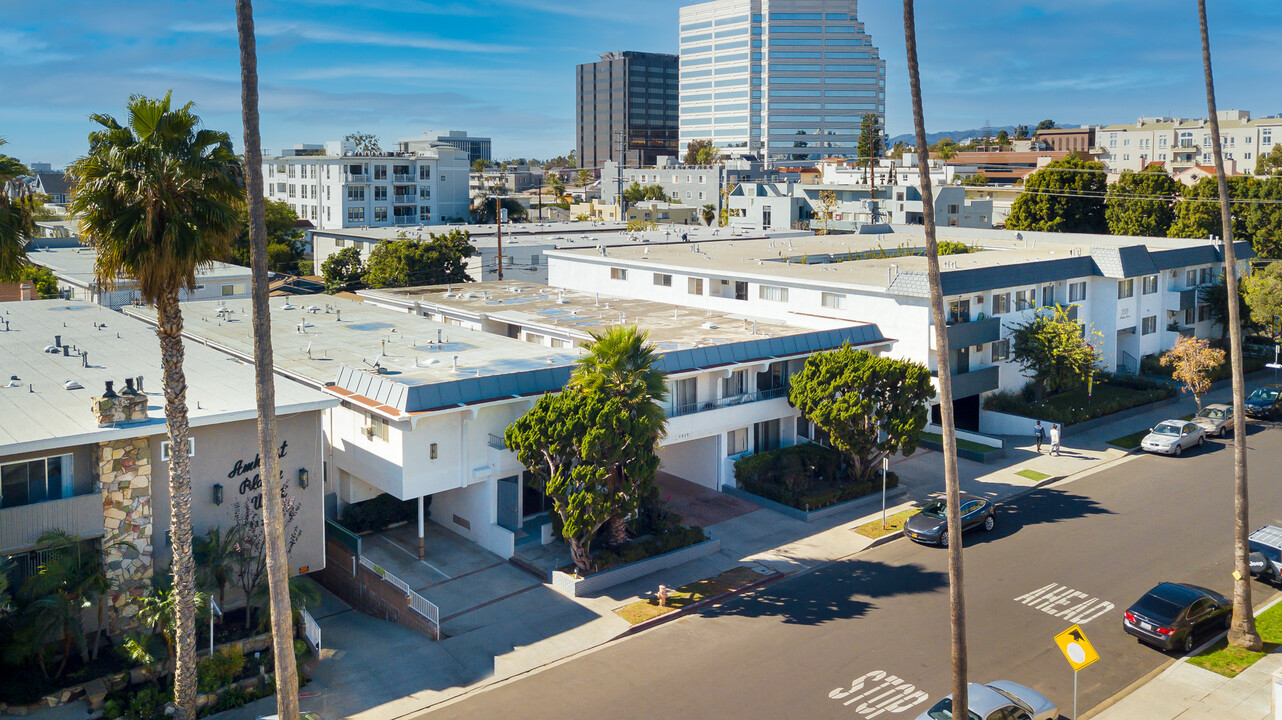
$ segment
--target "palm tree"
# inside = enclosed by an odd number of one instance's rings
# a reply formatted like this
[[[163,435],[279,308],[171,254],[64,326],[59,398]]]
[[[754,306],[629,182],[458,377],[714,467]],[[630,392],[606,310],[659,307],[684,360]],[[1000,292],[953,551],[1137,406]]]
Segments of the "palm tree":
[[[26,262],[25,246],[34,231],[34,201],[25,183],[17,180],[17,176],[27,174],[28,170],[16,160],[0,155],[0,280],[15,277]],[[6,145],[6,140],[0,137],[0,146]],[[16,197],[10,200],[11,193]]]
[[[195,290],[197,270],[225,256],[237,231],[237,205],[242,201],[238,162],[227,133],[201,128],[190,104],[173,109],[170,93],[159,100],[135,94],[127,105],[126,125],[103,113],[90,116],[102,128],[89,135],[89,154],[71,165],[77,185],[69,210],[80,219],[81,235],[99,250],[94,273],[99,284],[111,289],[122,276],[135,279],[140,299],[156,307],[170,453],[169,474],[172,562],[177,619],[174,694],[180,720],[195,718],[196,677],[195,638],[195,575],[193,566],[186,382],[183,368],[182,313],[179,303],[179,290]]]
[[[36,575],[31,579],[33,592],[44,595],[58,591],[72,593],[82,606],[96,608],[96,626],[93,645],[88,657],[97,660],[105,627],[105,598],[114,585],[106,574],[101,558],[101,551],[82,552],[81,538],[64,531],[54,530],[42,534],[37,542],[50,552],[49,558]],[[116,542],[107,547],[128,547],[136,550],[132,543]]]
[[[277,687],[278,717],[282,720],[299,720],[297,667],[293,649],[294,626],[291,619],[288,583],[289,571],[285,534],[284,506],[277,438],[274,385],[274,360],[268,299],[268,263],[259,120],[256,40],[251,0],[237,0],[236,9],[240,54],[245,155],[245,175],[250,224],[249,232],[252,279],[252,317],[255,365],[255,383],[260,453],[263,459],[262,520],[264,526],[266,563]]]
[[[932,192],[927,154],[922,152],[918,157],[927,254],[932,317],[937,347],[938,394],[943,432],[945,482],[948,548],[948,559],[952,684],[954,715],[965,717],[968,709],[967,656],[962,557],[962,538],[954,411],[952,400],[950,351],[945,320]],[[914,0],[903,0],[906,49],[917,147],[927,148],[915,29]]]
[[[290,619],[294,627],[297,627],[301,620],[301,609],[319,604],[321,600],[321,594],[316,584],[301,576],[294,576],[289,578],[288,585],[288,594],[291,610]],[[270,598],[268,589],[260,585],[250,598],[251,604],[262,607]]]
[[[1228,319],[1234,412],[1234,461],[1235,481],[1234,562],[1235,572],[1233,614],[1227,642],[1236,647],[1257,651],[1264,647],[1257,630],[1253,614],[1248,539],[1249,506],[1246,450],[1245,393],[1243,370],[1242,331],[1235,248],[1233,244],[1232,223],[1216,105],[1205,0],[1198,0],[1198,9],[1208,113],[1219,195],[1225,269],[1225,287],[1228,300]]]
[[[225,589],[232,581],[239,555],[236,547],[240,536],[235,525],[231,530],[224,534],[219,527],[212,528],[202,537],[194,541],[194,556],[198,582],[208,590],[217,590],[217,600],[220,607],[225,606]]]

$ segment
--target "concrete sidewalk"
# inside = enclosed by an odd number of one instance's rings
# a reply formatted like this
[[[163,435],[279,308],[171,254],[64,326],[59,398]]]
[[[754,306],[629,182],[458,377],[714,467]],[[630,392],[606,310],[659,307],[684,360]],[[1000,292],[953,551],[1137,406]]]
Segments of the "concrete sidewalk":
[[[1182,661],[1176,662],[1150,681],[1099,713],[1082,715],[1095,720],[1229,720],[1267,720],[1273,717],[1272,706],[1273,673],[1282,670],[1282,652],[1275,652],[1268,655],[1234,678],[1228,678]]]

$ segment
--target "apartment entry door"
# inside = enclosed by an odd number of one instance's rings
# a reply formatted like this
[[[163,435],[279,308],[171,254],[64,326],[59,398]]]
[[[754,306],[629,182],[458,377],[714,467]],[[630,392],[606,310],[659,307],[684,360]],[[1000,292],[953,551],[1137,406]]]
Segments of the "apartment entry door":
[[[953,375],[969,373],[969,364],[970,346],[958,347],[956,353],[956,361],[953,370]]]
[[[516,533],[521,528],[520,505],[520,478],[516,476],[499,478],[497,488],[497,525]]]

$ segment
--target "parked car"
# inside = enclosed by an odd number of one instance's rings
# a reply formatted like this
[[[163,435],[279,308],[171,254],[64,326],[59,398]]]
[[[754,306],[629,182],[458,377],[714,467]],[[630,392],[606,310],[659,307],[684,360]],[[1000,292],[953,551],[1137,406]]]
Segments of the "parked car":
[[[1209,589],[1192,584],[1164,582],[1156,586],[1142,597],[1124,613],[1123,628],[1125,632],[1136,637],[1142,642],[1167,650],[1179,649],[1186,653],[1193,651],[1196,637],[1227,629],[1231,623],[1233,605],[1231,600]]]
[[[1141,446],[1144,451],[1178,456],[1186,449],[1196,446],[1201,446],[1205,440],[1205,433],[1200,426],[1190,421],[1176,420],[1168,420],[1158,424],[1142,439]]]
[[[947,548],[949,541],[946,516],[946,502],[941,500],[928,503],[916,514],[909,517],[904,526],[904,534],[911,539],[921,543],[939,545]],[[995,524],[995,504],[986,499],[962,493],[960,499],[963,532],[980,526],[986,531],[991,531]]]
[[[987,720],[1057,720],[1058,712],[1056,706],[1040,693],[1023,685],[1007,681],[996,681],[986,684],[968,683],[968,709],[972,719]],[[952,699],[950,695],[939,701],[927,711],[919,716],[916,720],[953,720]]]
[[[1256,389],[1245,400],[1245,412],[1249,418],[1273,419],[1282,414],[1282,385],[1267,385]]]
[[[1233,430],[1233,406],[1226,404],[1212,404],[1202,409],[1191,421],[1202,429],[1207,436],[1220,437]]]
[[[1250,574],[1263,582],[1277,584],[1282,582],[1282,528],[1266,525],[1248,535]]]

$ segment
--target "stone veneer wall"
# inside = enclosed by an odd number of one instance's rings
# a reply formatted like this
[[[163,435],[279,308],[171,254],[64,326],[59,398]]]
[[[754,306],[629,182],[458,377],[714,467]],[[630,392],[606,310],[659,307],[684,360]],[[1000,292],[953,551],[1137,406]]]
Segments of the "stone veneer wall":
[[[105,571],[114,588],[111,598],[112,609],[110,627],[113,633],[132,628],[138,609],[136,599],[149,590],[153,573],[152,468],[151,452],[148,438],[142,437],[99,443],[99,479],[103,498],[105,533],[103,540]]]

